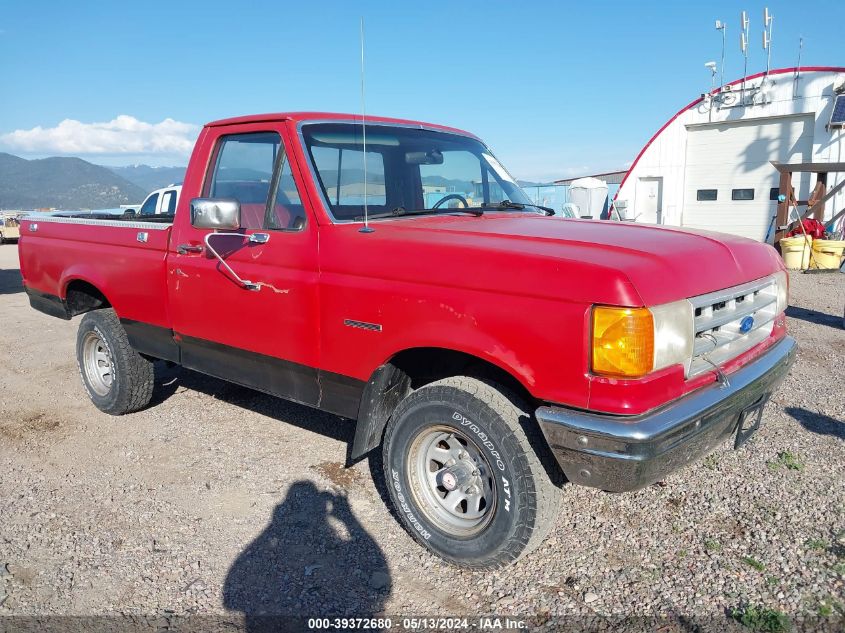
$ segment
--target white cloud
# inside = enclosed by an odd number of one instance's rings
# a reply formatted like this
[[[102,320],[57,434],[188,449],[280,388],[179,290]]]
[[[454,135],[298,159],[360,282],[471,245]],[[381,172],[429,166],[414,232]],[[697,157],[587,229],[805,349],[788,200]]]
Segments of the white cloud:
[[[85,123],[71,119],[65,119],[55,127],[49,128],[37,127],[27,130],[17,130],[0,135],[0,145],[8,150],[31,155],[52,155],[59,154],[82,155],[117,155],[186,157],[190,152],[200,128],[195,125],[178,121],[168,118],[158,123],[148,123],[127,115],[120,115],[108,122]]]

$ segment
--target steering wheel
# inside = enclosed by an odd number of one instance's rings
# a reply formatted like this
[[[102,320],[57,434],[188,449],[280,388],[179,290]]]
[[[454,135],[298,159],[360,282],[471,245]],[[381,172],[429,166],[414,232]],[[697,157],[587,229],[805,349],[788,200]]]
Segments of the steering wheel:
[[[460,194],[453,193],[445,196],[435,203],[432,207],[432,209],[438,209],[444,203],[450,200],[458,200],[463,203],[465,208],[469,208],[468,201]]]

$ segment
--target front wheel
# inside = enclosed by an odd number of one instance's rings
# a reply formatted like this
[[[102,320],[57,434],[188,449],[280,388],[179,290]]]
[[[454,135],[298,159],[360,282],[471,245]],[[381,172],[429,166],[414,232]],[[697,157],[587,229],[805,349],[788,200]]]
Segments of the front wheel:
[[[477,569],[497,568],[510,563],[538,546],[555,522],[560,494],[537,454],[543,449],[538,429],[523,406],[491,384],[469,377],[454,377],[435,382],[412,393],[397,407],[387,427],[383,446],[385,475],[390,496],[402,523],[415,539],[438,556],[458,566]]]
[[[153,363],[142,356],[130,346],[127,335],[114,310],[109,308],[91,311],[85,314],[80,324],[77,337],[77,360],[83,383],[90,398],[97,408],[106,413],[120,415],[142,409],[150,402],[154,381]]]

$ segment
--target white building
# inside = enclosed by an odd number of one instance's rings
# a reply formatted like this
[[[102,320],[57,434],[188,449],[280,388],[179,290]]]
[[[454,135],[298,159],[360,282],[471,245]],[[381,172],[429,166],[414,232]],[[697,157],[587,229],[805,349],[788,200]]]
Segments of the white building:
[[[648,142],[632,164],[615,198],[618,210],[635,221],[728,232],[763,241],[773,239],[779,177],[771,162],[845,162],[845,128],[829,125],[836,98],[845,90],[845,67],[807,67],[772,70],[735,81],[720,89],[696,99],[676,113]],[[796,198],[806,201],[817,176],[813,174],[795,174],[793,180]],[[845,206],[845,192],[841,191],[826,203],[825,220]],[[845,174],[830,173],[827,180],[828,191],[844,178]],[[845,107],[845,96],[841,96],[839,109]]]

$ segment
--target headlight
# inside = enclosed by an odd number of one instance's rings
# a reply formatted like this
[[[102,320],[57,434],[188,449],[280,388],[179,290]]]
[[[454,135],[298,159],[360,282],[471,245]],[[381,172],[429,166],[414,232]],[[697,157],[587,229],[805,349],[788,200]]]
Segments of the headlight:
[[[654,357],[654,371],[676,364],[682,364],[686,365],[691,362],[694,342],[694,322],[693,305],[685,299],[676,302],[665,304],[651,308],[654,319],[655,332]]]
[[[787,273],[783,271],[780,271],[773,276],[775,280],[777,288],[777,310],[776,314],[779,314],[785,311],[788,305],[788,290],[789,282]]]
[[[689,301],[682,300],[650,308],[626,308],[606,306],[594,306],[592,317],[592,371],[597,374],[627,378],[641,377],[652,371],[664,368],[674,364],[686,364],[691,360],[693,341],[693,310]]]

